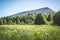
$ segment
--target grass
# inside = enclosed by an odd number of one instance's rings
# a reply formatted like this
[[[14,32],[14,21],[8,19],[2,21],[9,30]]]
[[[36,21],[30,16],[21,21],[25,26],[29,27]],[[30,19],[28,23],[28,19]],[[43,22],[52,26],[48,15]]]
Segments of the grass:
[[[60,26],[56,26],[46,25],[0,25],[0,40],[60,40]]]

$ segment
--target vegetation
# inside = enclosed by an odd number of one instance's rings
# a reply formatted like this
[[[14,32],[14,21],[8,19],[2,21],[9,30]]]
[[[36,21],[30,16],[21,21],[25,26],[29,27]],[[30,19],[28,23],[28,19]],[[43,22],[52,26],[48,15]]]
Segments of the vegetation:
[[[60,25],[60,11],[57,12],[54,14],[55,13],[51,14],[47,14],[39,13],[33,14],[29,14],[21,16],[9,16],[0,18],[0,25],[14,25],[18,24],[23,25],[27,24],[32,25],[30,24],[34,25],[33,24],[39,25],[43,24],[47,24],[51,25],[52,24],[56,25]]]
[[[52,21],[52,15],[50,13],[47,18],[47,21]]]
[[[56,26],[44,25],[0,25],[0,40],[60,40],[60,27]]]
[[[58,12],[57,12],[54,14],[44,14],[40,13],[34,14],[29,14],[21,16],[13,16],[1,17],[0,20],[0,40],[60,40],[60,15],[60,11]],[[58,24],[59,26],[57,26]],[[17,26],[17,24],[18,24],[18,25]],[[27,24],[29,25],[26,25]],[[31,26],[31,24],[32,24],[32,25]],[[42,24],[43,24],[43,25],[42,26]],[[50,25],[47,25],[48,24]],[[51,25],[52,24],[54,25]]]
[[[60,25],[60,11],[58,11],[53,17],[53,24],[58,25]]]
[[[46,19],[43,14],[39,13],[39,15],[38,13],[35,20],[35,24],[39,25],[42,24],[46,24]]]
[[[26,14],[28,15],[20,16],[9,16],[0,18],[0,25],[4,25],[9,24],[7,25],[16,24],[34,24],[34,20],[36,15],[34,14]]]

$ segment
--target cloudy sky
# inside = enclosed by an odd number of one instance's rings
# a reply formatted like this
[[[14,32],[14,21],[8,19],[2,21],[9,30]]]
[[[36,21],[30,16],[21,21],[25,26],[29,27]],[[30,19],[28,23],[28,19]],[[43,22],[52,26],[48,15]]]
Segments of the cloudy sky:
[[[25,11],[29,10],[40,9],[38,8],[48,7],[54,10],[55,11],[56,11],[60,10],[60,0],[0,0],[0,17],[6,16],[14,14]]]

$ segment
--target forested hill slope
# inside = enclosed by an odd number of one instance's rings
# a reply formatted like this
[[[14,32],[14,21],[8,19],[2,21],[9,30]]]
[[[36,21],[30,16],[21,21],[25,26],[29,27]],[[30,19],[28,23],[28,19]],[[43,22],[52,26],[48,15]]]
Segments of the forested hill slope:
[[[26,11],[18,13],[17,13],[11,16],[16,16],[20,15],[31,14],[38,13],[42,13],[47,14],[54,13],[54,11],[48,7],[44,7],[44,8],[35,9],[35,10]]]

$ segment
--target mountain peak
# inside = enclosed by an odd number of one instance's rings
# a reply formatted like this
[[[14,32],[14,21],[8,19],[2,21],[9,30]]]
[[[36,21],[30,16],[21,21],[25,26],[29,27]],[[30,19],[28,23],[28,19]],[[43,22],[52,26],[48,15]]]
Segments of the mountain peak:
[[[15,14],[12,16],[16,16],[28,14],[40,13],[48,14],[53,13],[54,13],[54,11],[48,7],[43,7],[45,8],[41,8],[34,10],[26,11]]]
[[[51,9],[48,7],[43,7],[45,8],[40,8],[40,10],[43,9]]]
[[[45,7],[43,8],[49,9],[49,7]]]

